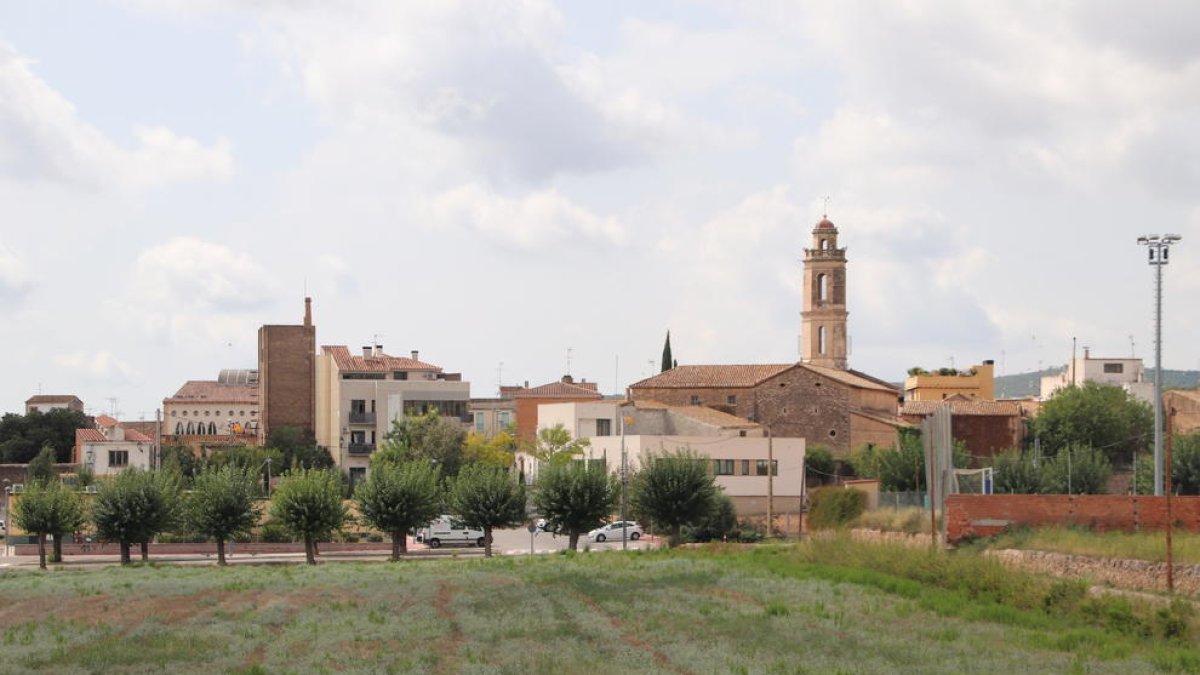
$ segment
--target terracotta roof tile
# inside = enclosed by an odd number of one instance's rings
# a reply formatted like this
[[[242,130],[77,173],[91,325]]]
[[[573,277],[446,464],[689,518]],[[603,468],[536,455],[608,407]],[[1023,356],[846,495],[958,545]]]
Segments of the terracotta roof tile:
[[[688,365],[678,366],[633,384],[630,388],[641,389],[719,387],[726,388],[752,387],[795,366],[797,364],[744,364],[742,365]]]
[[[76,445],[86,442],[102,442],[107,440],[103,433],[96,429],[75,429],[75,439]]]
[[[539,397],[552,398],[563,398],[572,397],[584,399],[600,399],[604,397],[595,390],[595,383],[569,383],[558,381],[526,389],[522,388],[508,393],[512,398],[535,398]]]
[[[347,346],[341,345],[334,346],[322,346],[322,352],[332,356],[337,368],[342,371],[359,372],[389,372],[397,370],[412,371],[426,371],[441,372],[443,368],[406,357],[396,357],[384,354],[377,356],[364,357],[352,355]]]
[[[27,404],[43,403],[68,403],[81,400],[73,395],[39,395],[41,394],[30,397],[26,401]]]
[[[808,364],[801,364],[802,367],[840,382],[861,388],[899,393],[898,389],[882,381],[860,372],[852,370],[843,370]]]
[[[164,399],[164,403],[191,403],[195,402],[216,403],[259,404],[259,391],[257,385],[232,384],[223,384],[217,381],[187,381],[170,399]]]
[[[711,408],[697,405],[698,406],[671,406],[667,409],[673,413],[681,415],[711,426],[726,429],[759,429],[761,425],[746,419]]]
[[[104,428],[111,428],[118,425],[120,423],[114,418],[107,415],[100,415],[95,418],[95,424]]]
[[[144,442],[153,442],[152,438],[136,430],[126,429],[125,434],[125,441]]]

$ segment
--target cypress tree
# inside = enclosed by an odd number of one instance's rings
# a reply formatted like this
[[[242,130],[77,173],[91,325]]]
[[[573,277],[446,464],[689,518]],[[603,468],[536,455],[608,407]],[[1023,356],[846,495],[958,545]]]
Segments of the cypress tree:
[[[662,355],[661,372],[665,372],[673,367],[674,363],[672,355],[669,330],[667,333]]]

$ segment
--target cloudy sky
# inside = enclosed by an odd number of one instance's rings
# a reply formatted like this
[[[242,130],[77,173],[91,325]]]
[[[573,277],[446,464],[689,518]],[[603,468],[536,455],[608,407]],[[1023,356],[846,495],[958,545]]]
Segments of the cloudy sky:
[[[127,418],[147,417],[187,379],[213,379],[221,368],[255,366],[257,326],[301,321],[305,291],[313,296],[319,344],[382,344],[395,355],[419,348],[423,359],[464,374],[475,396],[494,395],[497,383],[548,382],[569,371],[612,392],[650,373],[668,328],[680,363],[786,362],[797,358],[800,258],[825,202],[848,250],[852,367],[895,381],[911,366],[966,366],[991,357],[1008,374],[1066,362],[1074,336],[1100,356],[1153,356],[1153,277],[1135,237],[1164,230],[1184,235],[1166,275],[1165,364],[1173,368],[1200,368],[1200,38],[1200,5],[1194,2],[863,3],[488,2],[309,2],[302,0],[66,0],[0,5],[0,410],[18,410],[32,393],[75,393],[97,412],[116,405]]]

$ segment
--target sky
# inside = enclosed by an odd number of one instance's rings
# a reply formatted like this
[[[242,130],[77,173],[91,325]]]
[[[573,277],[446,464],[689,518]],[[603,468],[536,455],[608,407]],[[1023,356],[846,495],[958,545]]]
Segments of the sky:
[[[305,294],[312,296],[318,344],[373,344],[462,373],[476,398],[496,395],[498,382],[542,384],[569,373],[613,393],[657,370],[667,330],[678,363],[786,363],[798,359],[801,261],[813,227],[827,211],[847,249],[850,367],[896,382],[912,367],[964,367],[993,358],[1001,375],[1067,363],[1074,338],[1096,356],[1153,356],[1154,280],[1139,234],[1182,234],[1164,274],[1164,366],[1200,369],[1200,39],[1200,4],[1193,2],[683,2],[487,0],[433,2],[266,0],[50,0],[0,4],[0,379],[0,411],[18,411],[34,393],[79,395],[89,410],[145,420],[188,379],[215,379],[221,368],[255,368],[257,327],[301,322]]]

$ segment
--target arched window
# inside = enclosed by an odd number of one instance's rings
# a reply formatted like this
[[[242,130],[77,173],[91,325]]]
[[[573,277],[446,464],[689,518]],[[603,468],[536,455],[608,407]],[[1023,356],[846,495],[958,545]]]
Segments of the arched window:
[[[184,426],[182,422],[177,422],[175,429],[175,435],[183,435],[184,431]]]
[[[216,435],[217,432],[215,423],[209,421],[208,426],[208,435]]]
[[[829,250],[829,240],[824,238],[820,239],[819,247],[821,251]]]
[[[820,326],[818,329],[818,354],[825,354],[826,350],[826,330],[825,326]]]
[[[186,428],[186,434],[189,435],[193,435],[194,433],[194,423],[189,421]]]
[[[820,302],[824,302],[828,300],[828,276],[823,273],[817,275],[816,282],[817,300]]]

